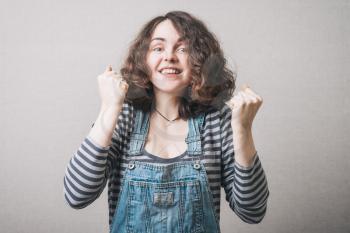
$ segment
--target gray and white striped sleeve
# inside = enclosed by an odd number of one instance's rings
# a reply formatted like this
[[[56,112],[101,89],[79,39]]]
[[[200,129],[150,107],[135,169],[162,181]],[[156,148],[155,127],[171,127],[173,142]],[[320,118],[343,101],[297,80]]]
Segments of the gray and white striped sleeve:
[[[122,113],[119,115],[117,123],[118,125],[113,132],[110,146],[103,147],[99,145],[92,139],[88,136],[84,139],[77,151],[73,155],[68,164],[65,171],[63,192],[66,203],[73,208],[78,209],[86,207],[99,197],[103,191],[105,187],[111,171],[116,165],[117,158],[121,152],[121,135],[123,135],[125,131],[125,121],[129,103],[123,103]]]
[[[264,170],[262,166],[257,152],[254,157],[254,163],[249,167],[243,167],[234,160],[234,155],[233,134],[231,124],[232,110],[225,104],[221,111],[221,118],[220,123],[222,147],[222,179],[221,184],[225,191],[227,200],[231,208],[237,215],[242,220],[247,223],[256,224],[262,221],[266,213],[267,206],[267,202],[269,195],[269,191],[267,181]]]
[[[110,146],[102,147],[96,144],[88,135],[83,141],[78,149],[70,160],[66,168],[64,179],[64,197],[67,204],[73,208],[80,209],[87,206],[100,196],[105,186],[108,175],[107,162],[107,157]]]

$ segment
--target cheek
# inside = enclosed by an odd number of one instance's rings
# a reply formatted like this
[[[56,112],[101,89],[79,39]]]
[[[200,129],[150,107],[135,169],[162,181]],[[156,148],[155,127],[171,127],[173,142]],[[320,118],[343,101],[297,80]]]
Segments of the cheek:
[[[154,67],[157,66],[160,61],[160,60],[159,56],[150,55],[147,59],[147,63],[152,69],[156,68]]]
[[[186,69],[190,69],[190,62],[188,56],[183,56],[183,58],[182,56],[180,60],[181,62],[183,67],[186,67]]]

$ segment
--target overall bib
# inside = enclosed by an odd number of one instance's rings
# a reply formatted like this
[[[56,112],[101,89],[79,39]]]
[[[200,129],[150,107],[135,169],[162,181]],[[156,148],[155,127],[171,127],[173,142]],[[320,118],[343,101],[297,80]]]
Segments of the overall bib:
[[[136,116],[134,128],[130,136],[130,146],[126,157],[129,161],[128,166],[121,181],[121,187],[115,213],[111,225],[111,233],[190,233],[195,232],[202,233],[206,232],[211,233],[220,233],[219,225],[214,208],[213,200],[204,166],[200,159],[202,151],[200,132],[204,119],[204,114],[188,119],[189,132],[185,140],[187,144],[187,153],[193,159],[190,161],[181,161],[168,164],[158,164],[146,162],[141,162],[127,157],[141,155],[142,154],[149,127],[149,112],[143,112],[140,110],[136,110]]]

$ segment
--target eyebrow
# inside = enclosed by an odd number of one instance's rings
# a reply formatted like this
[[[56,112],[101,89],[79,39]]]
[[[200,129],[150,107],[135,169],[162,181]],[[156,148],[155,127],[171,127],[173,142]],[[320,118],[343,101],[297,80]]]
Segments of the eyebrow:
[[[155,40],[166,41],[166,39],[161,37],[156,37],[152,39],[151,38],[151,42]],[[180,37],[177,41],[177,43],[179,43],[185,41],[185,37]]]

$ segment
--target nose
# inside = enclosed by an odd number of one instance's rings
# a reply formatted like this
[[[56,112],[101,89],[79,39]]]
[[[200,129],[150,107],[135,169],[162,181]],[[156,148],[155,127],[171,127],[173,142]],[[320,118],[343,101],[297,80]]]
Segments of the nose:
[[[170,62],[176,62],[177,60],[176,54],[172,51],[167,51],[164,55],[164,60]]]

